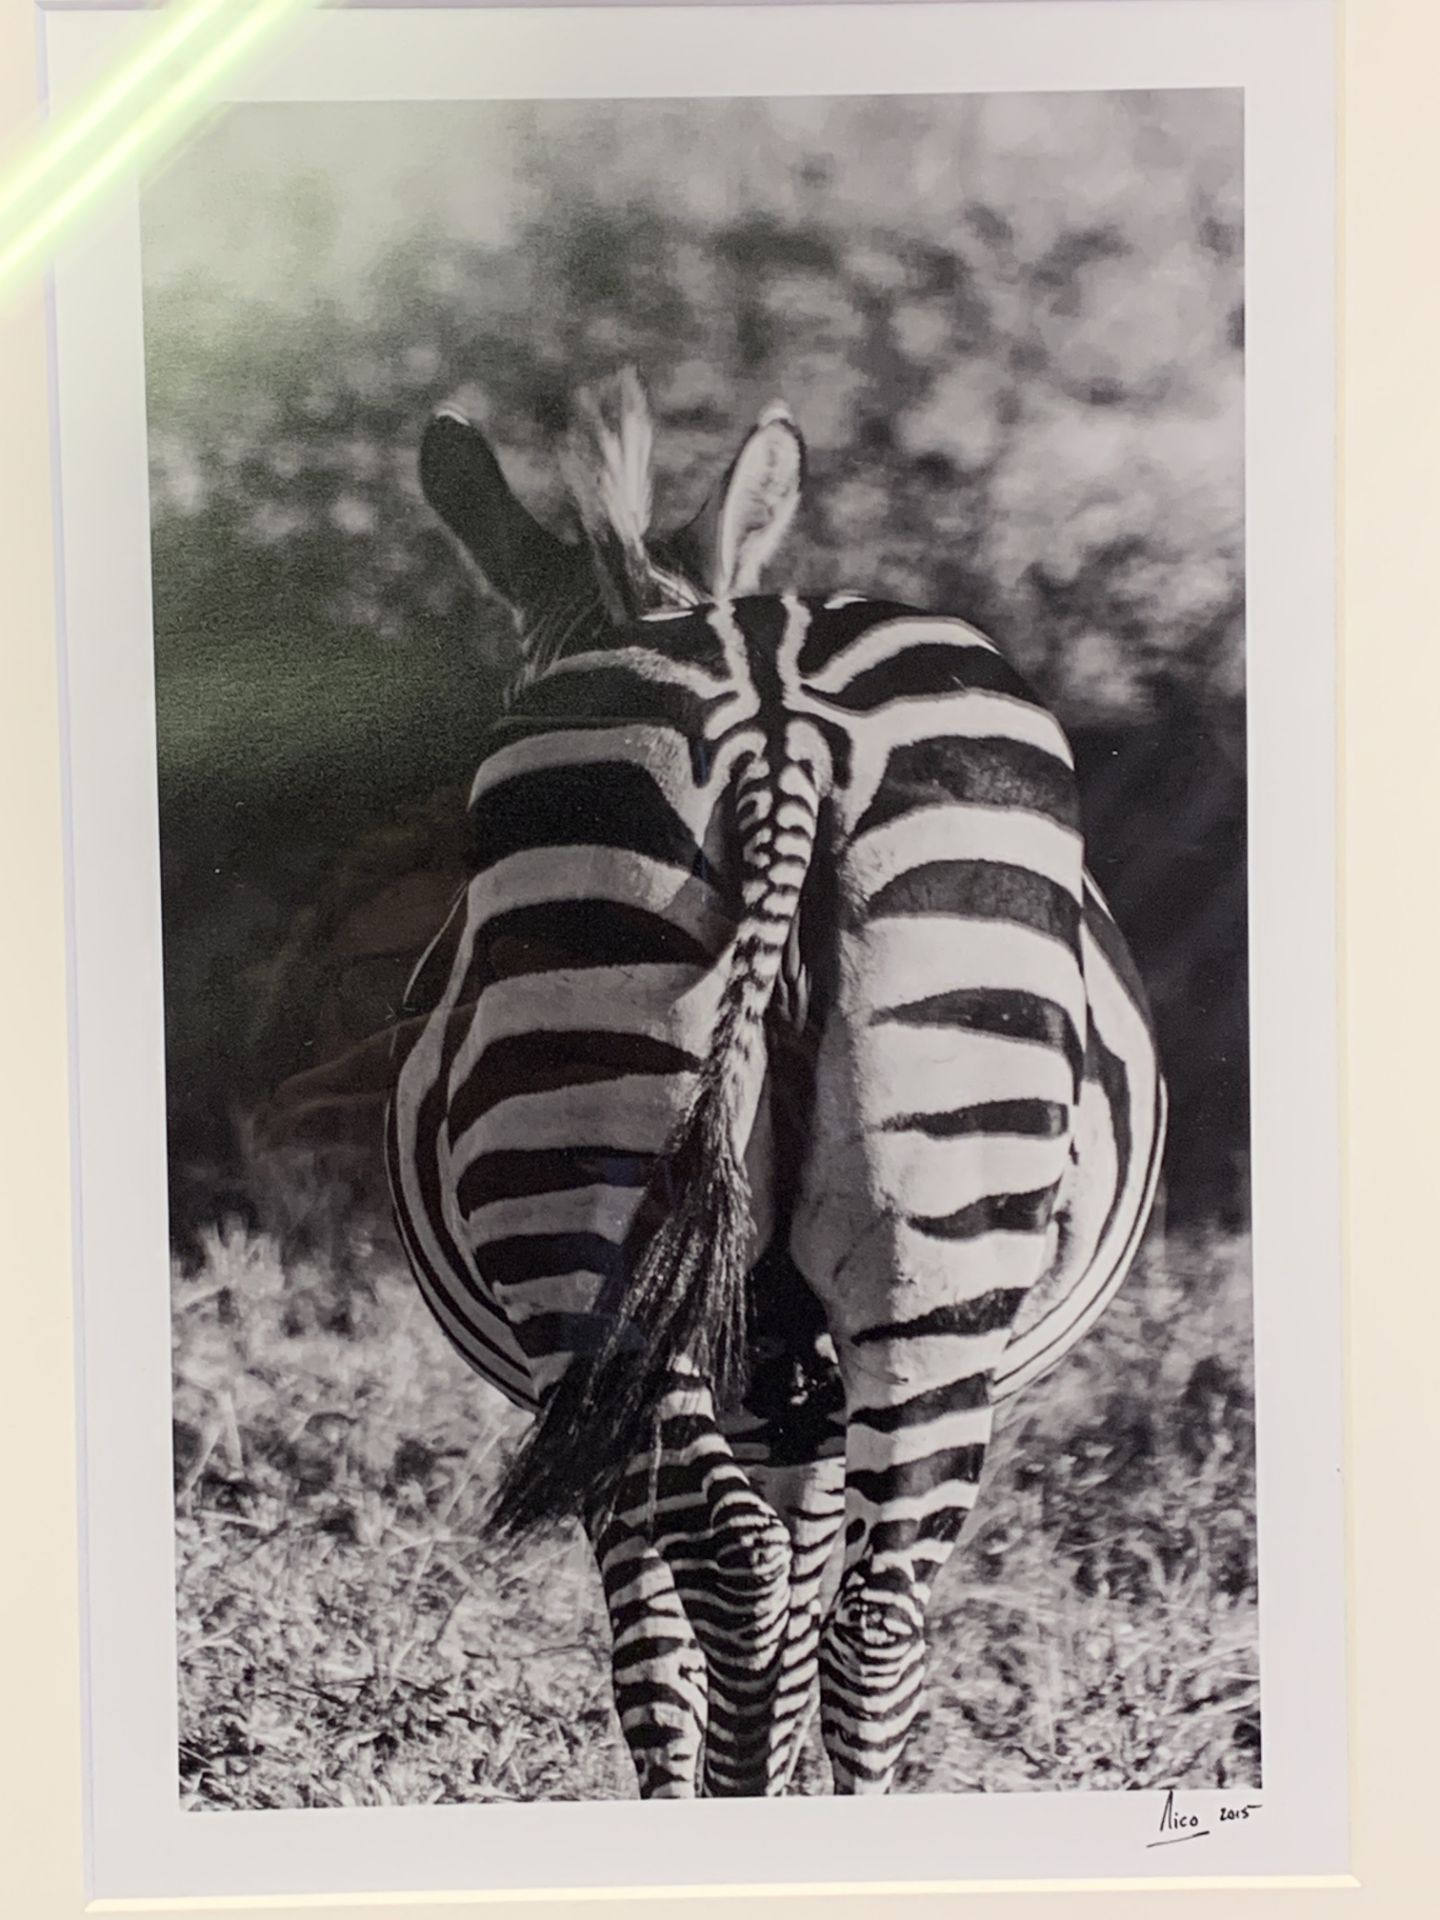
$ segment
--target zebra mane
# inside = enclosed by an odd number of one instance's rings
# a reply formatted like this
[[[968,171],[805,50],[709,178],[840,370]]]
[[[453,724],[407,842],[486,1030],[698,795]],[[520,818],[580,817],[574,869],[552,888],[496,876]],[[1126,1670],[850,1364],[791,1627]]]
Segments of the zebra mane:
[[[689,584],[658,565],[648,545],[653,509],[653,426],[645,392],[634,367],[628,367],[601,388],[582,388],[575,394],[569,437],[561,458],[562,469],[594,559],[602,596],[612,617],[623,622],[661,605],[695,604],[700,596]]]
[[[626,367],[606,388],[580,388],[573,400],[574,413],[565,455],[566,477],[586,528],[606,525],[628,543],[643,547],[653,509],[651,470],[654,434],[647,398],[634,367]],[[615,417],[613,426],[606,416],[607,402]]]

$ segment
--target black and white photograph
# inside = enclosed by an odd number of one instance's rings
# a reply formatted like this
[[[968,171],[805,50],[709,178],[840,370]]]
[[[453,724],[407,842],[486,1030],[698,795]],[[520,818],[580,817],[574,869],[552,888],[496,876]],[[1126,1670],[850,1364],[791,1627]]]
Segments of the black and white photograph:
[[[1238,92],[237,108],[146,194],[142,215],[162,856],[174,1345],[180,1795],[196,1810],[666,1796],[1258,1786],[1262,1784],[1248,1239],[1242,103]]]
[[[57,271],[55,309],[73,924],[87,1676],[95,1891],[118,1899],[984,1882],[1342,1871],[1346,1856],[1334,853],[1334,638],[1323,4],[1036,5],[320,10],[268,55]],[[54,16],[46,33],[65,89],[122,23]]]

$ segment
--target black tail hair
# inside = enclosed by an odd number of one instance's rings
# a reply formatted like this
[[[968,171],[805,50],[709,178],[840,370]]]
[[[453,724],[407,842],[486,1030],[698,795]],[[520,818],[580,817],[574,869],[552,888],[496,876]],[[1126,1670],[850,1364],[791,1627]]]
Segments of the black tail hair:
[[[749,1185],[734,1122],[731,1065],[739,1003],[723,1013],[694,1103],[674,1145],[657,1164],[626,1243],[619,1282],[601,1308],[605,1329],[597,1352],[573,1358],[513,1461],[491,1517],[493,1525],[512,1533],[566,1516],[602,1514],[611,1504],[625,1467],[638,1453],[657,1450],[654,1409],[678,1366],[695,1369],[722,1406],[743,1391],[747,1365],[747,1288],[751,1215]]]

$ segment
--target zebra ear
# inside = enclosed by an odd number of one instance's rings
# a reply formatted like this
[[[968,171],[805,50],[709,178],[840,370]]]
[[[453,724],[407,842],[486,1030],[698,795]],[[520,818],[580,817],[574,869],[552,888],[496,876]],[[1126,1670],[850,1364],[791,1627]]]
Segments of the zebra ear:
[[[804,443],[784,403],[775,402],[764,410],[717,489],[691,522],[659,543],[656,550],[715,600],[756,591],[762,571],[777,552],[797,508],[804,467]]]
[[[487,587],[522,618],[558,565],[573,564],[573,551],[539,525],[513,495],[485,435],[459,410],[445,407],[432,416],[423,435],[419,456],[419,476],[424,497],[474,565]]]
[[[797,510],[804,475],[805,443],[784,403],[776,402],[767,407],[739,451],[720,490],[713,556],[713,584],[717,598],[756,592],[762,572],[778,551]]]

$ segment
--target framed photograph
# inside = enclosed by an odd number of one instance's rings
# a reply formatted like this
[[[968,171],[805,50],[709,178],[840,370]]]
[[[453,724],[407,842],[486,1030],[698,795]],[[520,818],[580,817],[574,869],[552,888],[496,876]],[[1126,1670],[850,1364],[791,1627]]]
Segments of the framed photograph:
[[[102,1904],[1089,1883],[1344,1882],[1350,1870],[1338,1004],[1334,9],[1324,0],[977,0],[976,4],[319,9],[265,47],[167,164],[116,190],[55,257],[49,299],[68,918],[87,1898]],[[51,106],[72,105],[147,29],[129,10],[63,8],[40,29]]]

